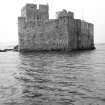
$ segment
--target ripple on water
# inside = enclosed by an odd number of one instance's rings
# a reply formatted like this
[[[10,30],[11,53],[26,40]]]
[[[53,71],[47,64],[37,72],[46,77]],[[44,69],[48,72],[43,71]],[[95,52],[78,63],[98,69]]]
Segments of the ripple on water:
[[[0,65],[0,105],[53,105],[105,105],[105,69],[104,71],[105,65],[105,45],[98,45],[96,50],[92,51],[77,52],[65,53],[55,53],[57,52],[51,53],[23,53],[23,54],[16,52],[12,52],[0,53],[0,63],[3,65]]]

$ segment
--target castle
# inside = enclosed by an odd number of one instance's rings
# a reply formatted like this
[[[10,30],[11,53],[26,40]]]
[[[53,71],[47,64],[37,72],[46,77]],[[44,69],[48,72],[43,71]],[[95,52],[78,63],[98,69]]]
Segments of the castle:
[[[40,51],[45,50],[50,51],[54,50],[69,51],[81,49],[93,49],[94,47],[94,25],[91,23],[86,22],[79,19],[74,19],[74,13],[69,11],[63,10],[56,13],[57,17],[56,19],[49,19],[49,6],[47,5],[39,5],[39,8],[37,8],[37,5],[33,4],[26,4],[21,10],[21,15],[22,16],[18,17],[18,26],[19,44],[19,51]]]

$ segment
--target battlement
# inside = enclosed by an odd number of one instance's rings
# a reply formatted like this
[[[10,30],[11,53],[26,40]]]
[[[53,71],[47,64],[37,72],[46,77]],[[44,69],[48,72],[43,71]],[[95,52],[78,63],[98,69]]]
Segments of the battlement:
[[[64,8],[62,11],[56,12],[56,16],[57,18],[68,17],[74,19],[74,13],[69,11],[67,12]]]

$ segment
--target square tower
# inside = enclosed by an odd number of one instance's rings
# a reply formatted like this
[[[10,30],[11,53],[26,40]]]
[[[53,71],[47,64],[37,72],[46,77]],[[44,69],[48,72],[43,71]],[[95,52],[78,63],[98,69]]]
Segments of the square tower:
[[[44,5],[40,4],[39,7],[39,15],[42,21],[45,21],[49,19],[49,6],[48,5]]]
[[[21,16],[26,18],[26,20],[34,20],[38,17],[36,16],[37,14],[37,5],[33,4],[27,4],[22,8],[21,12]]]

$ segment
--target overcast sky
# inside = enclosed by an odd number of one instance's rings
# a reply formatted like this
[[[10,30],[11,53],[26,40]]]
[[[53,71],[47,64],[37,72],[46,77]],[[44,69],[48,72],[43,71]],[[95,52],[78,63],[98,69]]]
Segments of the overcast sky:
[[[50,18],[54,18],[55,16],[55,12],[64,9],[71,11],[75,13],[75,18],[78,18],[83,19],[94,24],[94,31],[95,43],[101,43],[105,42],[105,9],[105,0],[1,0],[0,5],[0,43],[2,42],[6,43],[11,42],[17,43],[18,41],[18,36],[17,21],[17,17],[20,16],[21,12],[21,8],[27,3],[44,4],[49,4],[50,11]]]

